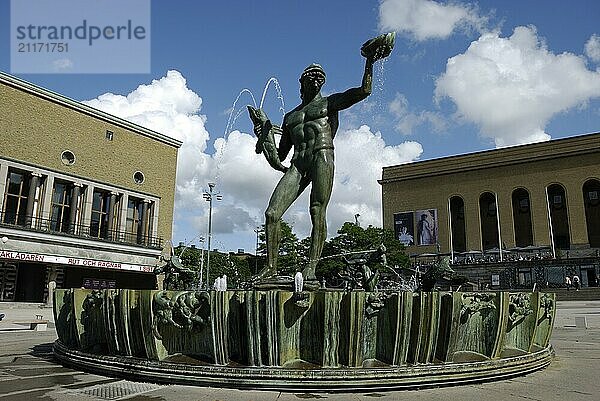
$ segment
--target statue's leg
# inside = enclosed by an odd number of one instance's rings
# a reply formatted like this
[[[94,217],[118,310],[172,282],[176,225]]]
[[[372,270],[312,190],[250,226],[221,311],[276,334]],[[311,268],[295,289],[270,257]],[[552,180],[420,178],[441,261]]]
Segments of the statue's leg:
[[[311,241],[309,252],[309,263],[303,272],[304,280],[316,280],[315,272],[317,264],[321,255],[327,235],[326,214],[326,209],[331,196],[334,173],[334,166],[333,149],[322,149],[315,154],[315,159],[312,174],[312,187],[310,201],[310,212],[312,224]]]
[[[267,264],[263,270],[258,274],[257,278],[264,278],[276,275],[277,271],[277,259],[281,232],[280,227],[280,219],[285,212],[306,187],[307,184],[296,168],[293,165],[284,175],[276,187],[272,195],[265,213],[266,222],[265,225],[265,230],[267,254]]]

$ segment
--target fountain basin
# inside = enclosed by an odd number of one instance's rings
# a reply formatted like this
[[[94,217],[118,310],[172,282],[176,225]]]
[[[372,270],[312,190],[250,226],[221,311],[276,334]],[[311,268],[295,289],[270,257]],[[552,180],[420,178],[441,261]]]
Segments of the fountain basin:
[[[448,293],[444,292],[407,292],[321,291],[298,293],[277,290],[208,292],[131,290],[56,290],[55,311],[58,339],[54,346],[55,355],[62,363],[87,371],[145,381],[226,387],[313,391],[339,391],[426,387],[505,378],[527,373],[546,367],[554,356],[549,342],[555,311],[554,294],[517,292]]]

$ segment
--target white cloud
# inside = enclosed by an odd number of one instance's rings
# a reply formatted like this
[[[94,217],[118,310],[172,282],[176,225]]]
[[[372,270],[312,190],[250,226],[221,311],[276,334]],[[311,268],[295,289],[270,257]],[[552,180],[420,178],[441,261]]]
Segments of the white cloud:
[[[475,123],[480,127],[482,135],[494,139],[497,147],[547,140],[551,137],[543,129],[554,115],[585,104],[589,99],[600,96],[600,72],[588,71],[584,58],[570,53],[554,54],[548,50],[546,44],[539,38],[534,27],[517,27],[509,38],[501,38],[498,33],[484,34],[470,45],[466,52],[450,58],[447,63],[446,70],[436,81],[436,99],[448,97],[456,104],[458,116]]]
[[[446,121],[440,113],[429,111],[423,111],[416,113],[410,111],[408,100],[403,94],[397,93],[395,97],[389,105],[389,110],[395,118],[395,127],[402,135],[409,135],[413,134],[414,130],[420,126],[426,124],[430,126],[433,131],[439,132],[446,128]]]
[[[407,141],[395,146],[387,145],[379,132],[373,133],[369,126],[363,125],[357,129],[349,130],[337,134],[335,140],[336,164],[335,179],[332,197],[328,211],[328,221],[330,236],[346,221],[353,221],[353,216],[357,213],[361,214],[360,221],[363,226],[370,225],[381,226],[381,189],[377,181],[381,176],[382,167],[410,162],[416,160],[424,150],[419,142]]]
[[[480,32],[487,22],[486,18],[479,15],[475,6],[457,3],[447,4],[430,0],[382,0],[379,9],[379,26],[382,31],[395,31],[406,34],[419,41],[430,39],[446,39],[457,29],[462,28],[474,28]]]
[[[216,180],[216,190],[221,192],[224,200],[213,203],[213,233],[218,234],[237,232],[246,237],[253,237],[252,230],[264,221],[264,212],[271,194],[281,175],[270,167],[263,156],[255,153],[256,138],[251,134],[234,131],[224,138],[216,138],[213,149],[207,150],[209,134],[205,127],[206,117],[199,114],[202,101],[199,95],[189,89],[183,76],[178,71],[169,71],[166,76],[139,87],[126,96],[107,93],[84,103],[152,129],[179,140],[183,142],[178,159],[174,231],[174,236],[178,240],[206,232],[208,206],[201,196],[207,182]],[[351,221],[355,213],[361,213],[361,223],[381,225],[381,205],[380,187],[376,180],[380,178],[382,167],[411,161],[419,157],[423,150],[420,144],[415,142],[406,142],[396,146],[387,146],[379,133],[372,133],[369,127],[363,126],[358,129],[341,131],[336,136],[336,172],[333,194],[328,210],[328,223],[330,234],[334,234],[344,221]],[[284,216],[285,220],[294,224],[295,230],[301,238],[309,234],[311,225],[308,213],[309,187]]]
[[[597,63],[600,63],[600,38],[597,34],[593,34],[590,38],[586,43],[584,48],[586,56],[591,60]]]
[[[197,205],[202,200],[198,196],[205,181],[199,181],[213,165],[213,161],[205,152],[209,135],[204,125],[207,117],[198,114],[201,108],[202,100],[199,96],[187,87],[185,78],[177,71],[168,71],[166,76],[147,85],[141,85],[126,96],[109,93],[105,93],[97,98],[84,103],[181,141],[183,145],[179,151],[177,174],[177,195],[176,200],[177,204]]]

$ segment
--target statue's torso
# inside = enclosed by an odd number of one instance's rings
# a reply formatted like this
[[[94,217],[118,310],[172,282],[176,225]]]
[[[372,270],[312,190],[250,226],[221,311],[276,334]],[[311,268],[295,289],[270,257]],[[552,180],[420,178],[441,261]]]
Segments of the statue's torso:
[[[298,108],[286,115],[284,122],[284,130],[287,131],[294,146],[294,154],[292,158],[292,164],[296,166],[301,172],[308,172],[313,164],[313,158],[316,152],[325,149],[331,151],[333,150],[333,139],[337,125],[337,112],[333,113],[329,113],[327,99],[326,97],[317,97],[307,104]]]

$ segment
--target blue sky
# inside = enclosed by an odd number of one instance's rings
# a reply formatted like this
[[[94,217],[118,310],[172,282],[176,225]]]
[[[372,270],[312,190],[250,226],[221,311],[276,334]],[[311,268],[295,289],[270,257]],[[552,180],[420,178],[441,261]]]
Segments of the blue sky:
[[[254,139],[245,113],[225,132],[233,102],[243,88],[249,88],[258,100],[269,77],[278,78],[287,111],[299,103],[298,76],[312,62],[320,63],[328,74],[324,94],[340,91],[360,84],[364,63],[359,50],[362,42],[382,32],[398,31],[394,53],[376,71],[376,86],[371,98],[341,114],[342,123],[336,142],[336,180],[328,217],[330,236],[341,224],[360,212],[362,224],[381,225],[380,192],[377,182],[382,166],[600,131],[600,2],[592,0],[562,1],[502,1],[454,2],[422,0],[349,1],[253,1],[239,2],[151,1],[151,74],[27,74],[21,78],[157,130],[184,141],[179,160],[174,241],[184,241],[205,233],[207,206],[200,196],[208,181],[215,181],[225,200],[215,206],[213,248],[254,250],[254,226],[262,224],[264,208],[280,174],[271,170],[265,160],[253,153]],[[0,1],[0,70],[10,72],[9,47],[10,39],[9,0]],[[308,234],[307,196],[302,197],[284,218],[303,236]],[[273,121],[282,121],[275,89],[271,85],[264,106]],[[236,111],[251,101],[245,93],[237,104]]]

